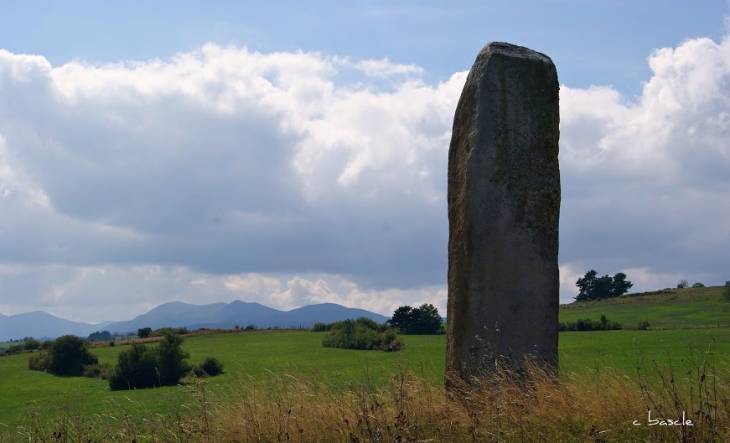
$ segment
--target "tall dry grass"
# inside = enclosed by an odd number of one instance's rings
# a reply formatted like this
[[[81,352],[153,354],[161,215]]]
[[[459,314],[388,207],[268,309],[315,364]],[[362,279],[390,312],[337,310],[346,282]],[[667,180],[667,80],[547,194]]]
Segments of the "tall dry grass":
[[[386,383],[373,381],[336,388],[324,382],[288,375],[272,375],[266,379],[243,378],[233,393],[218,392],[203,380],[192,381],[187,387],[192,393],[186,405],[175,405],[165,414],[133,415],[125,412],[123,405],[92,417],[82,417],[67,407],[57,419],[45,421],[39,416],[30,418],[25,426],[12,430],[0,430],[0,442],[281,442],[690,442],[730,442],[730,384],[727,371],[713,366],[707,359],[696,359],[685,367],[646,362],[631,376],[610,369],[556,377],[531,364],[519,375],[506,369],[495,370],[484,376],[478,387],[462,386],[448,395],[443,388],[405,371],[392,375]],[[682,425],[661,425],[661,421],[682,419],[683,412],[686,420]],[[656,424],[649,422],[648,412]]]
[[[533,365],[529,365],[525,373],[517,374],[506,369],[494,370],[483,378],[478,388],[463,386],[450,395],[410,373],[396,374],[386,385],[366,384],[338,393],[316,383],[289,376],[280,378],[276,389],[259,389],[254,379],[244,383],[237,401],[214,413],[220,433],[210,440],[246,442],[275,441],[326,442],[332,441],[355,442],[626,442],[638,441],[719,442],[730,441],[730,386],[726,375],[721,381],[718,371],[706,362],[693,366],[690,377],[672,373],[672,369],[650,362],[638,369],[637,378],[611,370],[591,371],[583,375],[570,374],[561,379]]]

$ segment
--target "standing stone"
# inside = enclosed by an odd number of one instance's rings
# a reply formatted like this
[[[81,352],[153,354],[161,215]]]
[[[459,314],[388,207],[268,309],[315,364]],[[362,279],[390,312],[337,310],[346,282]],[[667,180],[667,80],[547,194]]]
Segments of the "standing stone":
[[[557,368],[559,288],[558,253],[558,229],[561,192],[558,160],[559,124],[559,89],[556,68],[548,56],[520,46],[493,42],[483,48],[470,71],[455,113],[448,163],[448,206],[449,228],[448,265],[447,386],[451,386],[455,376],[469,383],[502,362],[518,370],[530,354],[545,368]]]

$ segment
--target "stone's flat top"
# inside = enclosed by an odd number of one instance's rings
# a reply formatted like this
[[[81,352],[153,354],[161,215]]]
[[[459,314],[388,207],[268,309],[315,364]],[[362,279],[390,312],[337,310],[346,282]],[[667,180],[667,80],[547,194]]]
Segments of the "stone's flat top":
[[[540,60],[544,62],[552,63],[552,60],[546,55],[525,47],[520,46],[504,42],[490,42],[480,52],[479,56],[491,54],[501,54],[509,57],[516,58],[531,59]]]

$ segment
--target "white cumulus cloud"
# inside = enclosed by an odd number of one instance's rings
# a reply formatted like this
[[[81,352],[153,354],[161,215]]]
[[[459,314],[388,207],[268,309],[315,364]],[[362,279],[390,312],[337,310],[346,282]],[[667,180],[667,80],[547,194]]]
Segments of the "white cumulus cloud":
[[[333,302],[388,313],[402,304],[432,303],[445,310],[447,221],[446,216],[446,168],[452,118],[467,72],[458,72],[438,83],[425,83],[421,67],[387,60],[360,60],[309,52],[257,53],[244,48],[209,45],[168,58],[97,65],[77,61],[54,67],[42,55],[22,55],[0,50],[0,280],[0,312],[43,309],[78,319],[102,320],[123,312],[129,316],[171,299],[203,303],[241,298],[285,309],[310,303]],[[561,85],[561,165],[563,192],[561,227],[561,301],[572,300],[575,279],[594,267],[601,275],[625,271],[638,291],[670,286],[680,277],[718,285],[728,279],[730,230],[730,39],[697,39],[652,52],[647,59],[652,72],[639,97],[626,97],[609,85],[581,89]]]

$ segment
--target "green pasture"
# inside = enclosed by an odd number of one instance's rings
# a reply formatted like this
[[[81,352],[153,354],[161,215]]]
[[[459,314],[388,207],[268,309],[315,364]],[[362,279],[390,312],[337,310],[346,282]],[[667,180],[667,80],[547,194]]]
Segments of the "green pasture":
[[[325,334],[306,331],[247,331],[186,338],[183,348],[190,353],[190,363],[198,363],[208,356],[214,356],[224,363],[227,374],[209,379],[206,388],[212,401],[225,402],[242,389],[242,380],[252,380],[258,384],[276,383],[291,377],[322,383],[336,389],[346,388],[354,383],[379,383],[407,369],[437,385],[443,382],[445,350],[445,336],[403,336],[408,349],[397,353],[346,350],[321,347],[321,341]],[[132,391],[109,392],[106,381],[86,378],[62,378],[26,369],[29,353],[0,358],[0,428],[58,415],[64,411],[88,417],[100,416],[122,420],[125,414],[135,415],[163,413],[195,407],[196,401],[194,382],[181,386]],[[564,332],[560,334],[561,371],[565,374],[616,368],[633,377],[638,366],[650,367],[655,360],[665,365],[674,364],[677,370],[702,358],[710,350],[718,367],[730,367],[730,328],[707,329],[579,332]],[[127,346],[92,348],[100,361],[114,363],[117,354]]]
[[[638,321],[647,320],[653,329],[662,329],[722,327],[730,327],[730,303],[722,298],[722,287],[674,289],[667,291],[635,296],[624,296],[610,299],[587,302],[579,302],[560,306],[559,317],[561,322],[574,322],[579,319],[599,320],[601,315],[605,315],[609,320],[619,322],[626,328],[635,328]]]

